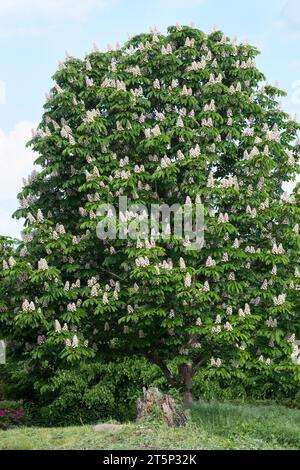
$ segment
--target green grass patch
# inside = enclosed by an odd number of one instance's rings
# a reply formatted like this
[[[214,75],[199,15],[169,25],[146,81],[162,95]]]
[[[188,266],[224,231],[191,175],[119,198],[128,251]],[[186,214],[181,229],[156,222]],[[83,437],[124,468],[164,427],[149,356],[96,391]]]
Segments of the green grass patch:
[[[23,427],[0,431],[0,449],[105,449],[109,450],[126,449],[163,449],[188,449],[192,450],[217,449],[300,449],[300,410],[287,408],[275,405],[249,405],[212,402],[197,402],[191,411],[188,425],[183,428],[169,428],[163,424],[155,423],[133,423],[125,424],[121,429],[97,433],[93,431],[93,426],[87,425],[71,427],[48,428],[34,427]]]

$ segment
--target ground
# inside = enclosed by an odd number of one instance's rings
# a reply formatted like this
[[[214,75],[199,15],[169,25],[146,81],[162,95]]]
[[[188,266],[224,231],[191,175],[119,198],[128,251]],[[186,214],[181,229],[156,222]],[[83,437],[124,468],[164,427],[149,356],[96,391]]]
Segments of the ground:
[[[188,425],[183,428],[169,428],[163,424],[151,423],[133,423],[125,424],[122,428],[111,431],[94,432],[94,426],[88,425],[73,427],[47,428],[30,427],[16,428],[5,431],[0,431],[0,449],[103,449],[107,450],[126,449],[164,450],[171,449],[181,450],[216,449],[300,449],[300,410],[287,408],[273,404],[269,405],[257,405],[210,403],[200,402],[195,404],[191,412]]]

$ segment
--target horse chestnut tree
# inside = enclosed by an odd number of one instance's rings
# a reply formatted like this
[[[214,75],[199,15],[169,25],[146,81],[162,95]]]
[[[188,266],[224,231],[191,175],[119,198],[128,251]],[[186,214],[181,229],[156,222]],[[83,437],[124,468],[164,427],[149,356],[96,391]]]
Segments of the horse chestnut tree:
[[[170,26],[165,36],[156,30],[133,37],[122,47],[102,52],[96,49],[82,60],[68,56],[54,76],[55,84],[46,102],[42,120],[30,143],[37,154],[38,171],[29,177],[19,195],[20,207],[14,216],[26,219],[22,241],[13,249],[6,242],[2,251],[0,332],[7,340],[16,359],[23,363],[31,381],[42,385],[59,370],[80,362],[133,355],[145,357],[159,366],[171,386],[182,391],[187,406],[191,403],[194,373],[204,367],[209,375],[245,377],[249,374],[265,375],[269,381],[279,374],[300,380],[300,360],[296,342],[300,333],[299,308],[299,183],[290,195],[283,193],[283,183],[295,180],[299,167],[299,124],[280,108],[279,100],[284,92],[266,82],[255,61],[259,51],[253,46],[232,41],[217,29],[207,35],[195,27]],[[130,201],[148,206],[152,204],[182,205],[201,200],[205,211],[205,241],[201,250],[190,250],[188,240],[175,238],[171,225],[168,239],[159,236],[137,239],[98,239],[96,231],[100,218],[97,211],[100,204],[108,203],[118,208],[118,196],[127,196]],[[133,222],[130,210],[125,215],[125,222]]]

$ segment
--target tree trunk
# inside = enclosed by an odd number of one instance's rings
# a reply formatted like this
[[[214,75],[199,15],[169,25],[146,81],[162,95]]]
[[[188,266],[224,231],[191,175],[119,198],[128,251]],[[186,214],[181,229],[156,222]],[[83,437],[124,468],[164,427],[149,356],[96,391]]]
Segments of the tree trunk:
[[[169,426],[185,426],[187,419],[181,404],[181,406],[177,404],[173,398],[168,395],[164,395],[156,388],[147,389],[143,388],[143,397],[137,400],[137,420],[142,420],[154,414],[156,414],[156,418],[160,418],[160,420],[163,415],[163,418]]]
[[[190,364],[182,364],[178,366],[179,378],[180,383],[183,387],[183,391],[182,396],[185,408],[191,408],[193,403],[192,389],[193,383],[193,372],[192,365]]]

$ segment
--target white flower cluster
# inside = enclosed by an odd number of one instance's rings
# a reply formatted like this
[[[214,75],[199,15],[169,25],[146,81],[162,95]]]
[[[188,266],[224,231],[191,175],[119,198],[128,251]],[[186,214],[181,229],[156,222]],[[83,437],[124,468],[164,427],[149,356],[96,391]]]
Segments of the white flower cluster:
[[[208,281],[205,281],[204,285],[202,289],[202,292],[209,292],[210,290],[210,286]]]
[[[250,58],[246,61],[241,61],[243,62],[237,61],[234,65],[234,67],[238,68],[243,69],[255,68],[256,67],[256,63],[255,59],[252,59]]]
[[[194,148],[190,149],[189,154],[192,158],[195,158],[199,156],[201,152],[199,145],[197,144]]]
[[[114,176],[116,179],[127,180],[130,178],[131,174],[130,170],[123,170],[121,171],[116,171],[114,174]]]
[[[286,301],[286,294],[282,294],[277,297],[275,296],[273,299],[274,306],[280,306],[284,305],[284,304]]]
[[[102,299],[102,301],[103,305],[107,305],[109,304],[109,300],[107,292],[104,292]]]
[[[132,93],[134,97],[139,98],[137,97],[142,97],[144,93],[143,89],[140,85],[138,88],[132,89],[131,88],[131,93]]]
[[[292,152],[291,151],[287,151],[288,156],[287,165],[291,167],[293,167],[295,164],[295,159]]]
[[[201,124],[203,127],[207,127],[212,128],[214,126],[212,118],[207,118],[209,119],[203,119],[201,120]]]
[[[79,340],[76,334],[75,334],[72,339],[72,343],[70,339],[66,339],[65,344],[68,347],[73,347],[71,348],[76,349],[79,345]]]
[[[235,239],[233,245],[231,246],[235,249],[238,249],[240,247],[240,243],[241,243],[239,239]]]
[[[300,366],[300,350],[298,345],[294,342],[292,344],[293,349],[291,357],[293,363]]]
[[[164,169],[165,168],[169,167],[172,163],[172,162],[166,155],[161,159],[160,164],[160,168]]]
[[[46,260],[47,259],[40,259],[38,262],[38,270],[40,270],[44,271],[48,270],[48,264]]]
[[[184,127],[184,123],[181,117],[182,116],[179,116],[176,123],[176,127],[184,128],[182,127]]]
[[[188,349],[184,348],[182,348],[179,350],[179,354],[181,355],[185,355],[186,357],[189,353]]]
[[[246,303],[244,309],[244,311],[241,307],[238,312],[238,313],[240,317],[243,317],[251,315],[251,310],[249,304]]]
[[[275,256],[276,255],[284,254],[285,252],[285,251],[282,244],[279,244],[278,247],[275,241],[272,248],[272,252]]]
[[[263,284],[261,286],[261,290],[267,290],[269,285],[269,283],[267,279],[266,278],[263,282]]]
[[[220,74],[217,76],[213,74],[210,75],[209,84],[221,84],[223,80],[222,74]]]
[[[167,44],[166,48],[165,46],[162,46],[161,50],[161,54],[164,55],[168,55],[172,54],[173,50],[172,52],[172,48],[171,44]]]
[[[291,195],[287,192],[285,192],[282,197],[282,202],[289,204],[295,204],[296,201],[294,196],[293,194]]]
[[[167,259],[169,260],[164,260],[163,262],[156,265],[159,269],[162,268],[162,269],[171,270],[173,269],[173,263],[172,259]]]
[[[135,66],[131,66],[126,68],[125,71],[128,73],[130,73],[134,75],[135,76],[141,76],[141,71],[139,66],[137,65]]]
[[[206,59],[202,58],[201,61],[193,61],[191,65],[187,67],[186,71],[188,72],[192,71],[196,71],[205,69],[207,65]]]
[[[161,131],[159,126],[158,124],[153,127],[155,128],[149,129],[151,128],[147,128],[144,130],[145,136],[147,139],[151,137],[152,134],[154,137],[158,137],[161,133]]]
[[[211,333],[215,335],[216,335],[220,334],[222,330],[221,325],[216,325],[218,326],[213,326],[211,330]]]
[[[192,96],[193,94],[192,88],[187,88],[186,85],[184,85],[182,91],[180,93],[181,96]]]
[[[68,139],[70,144],[73,145],[75,144],[75,140],[72,134],[72,131],[70,127],[66,124],[64,124],[61,129],[60,133],[62,138],[64,138]]]
[[[186,289],[190,288],[192,284],[192,279],[190,274],[188,273],[186,273],[185,280],[184,284]]]
[[[210,188],[214,188],[215,183],[213,174],[211,172],[208,177],[207,183],[207,187]]]
[[[67,311],[71,312],[75,312],[77,309],[76,304],[74,303],[69,303],[67,306]]]
[[[150,262],[148,257],[147,256],[145,257],[140,257],[135,260],[135,263],[137,267],[138,267],[144,268],[150,266]]]
[[[44,342],[45,344],[46,338],[44,335],[39,335],[37,338],[37,343],[38,345],[42,345]]]
[[[184,46],[187,47],[194,47],[195,45],[195,40],[196,39],[187,37],[185,41],[185,42]]]
[[[210,103],[205,105],[204,108],[204,112],[215,112],[216,110],[215,101],[213,98]]]
[[[221,179],[220,184],[221,182],[222,188],[226,189],[233,188],[237,190],[239,190],[239,184],[236,176],[230,176],[229,178],[225,178]]]
[[[91,297],[97,297],[99,293],[100,285],[97,283],[95,283],[91,288]]]
[[[255,247],[251,246],[247,246],[245,249],[245,252],[250,254],[254,254],[262,252],[261,251],[259,248],[256,250],[255,251]]]
[[[224,329],[229,332],[233,331],[233,328],[231,324],[229,323],[231,322],[226,322],[224,326]]]
[[[220,224],[229,223],[229,217],[228,213],[223,214],[221,213],[218,218],[218,223]]]
[[[211,359],[211,366],[215,367],[220,368],[222,364],[222,360],[219,358],[215,359],[213,356]]]
[[[215,267],[216,265],[216,261],[210,256],[209,256],[206,261],[206,266],[207,268],[211,267]]]
[[[267,140],[271,141],[280,142],[281,137],[281,133],[279,129],[277,124],[275,124],[272,129],[273,130],[266,130],[266,136]]]
[[[62,329],[60,322],[57,320],[55,320],[55,332],[59,333],[63,330]]]
[[[253,209],[248,205],[246,209],[246,213],[250,215],[252,219],[255,219],[257,216],[257,211],[254,207]]]
[[[241,84],[239,81],[236,86],[232,85],[231,85],[229,89],[229,93],[232,94],[240,92],[242,92],[242,89]]]
[[[278,324],[277,319],[272,319],[270,316],[269,318],[265,323],[268,328],[277,328]]]
[[[86,115],[86,116],[83,120],[84,122],[89,123],[93,122],[96,118],[100,116],[100,112],[99,109],[94,109],[90,110],[87,110]]]
[[[268,358],[265,360],[263,355],[260,355],[258,360],[260,361],[258,362],[265,363],[265,365],[270,366],[271,364],[271,360],[272,359]]]
[[[102,88],[115,88],[119,91],[126,91],[126,86],[125,82],[121,80],[117,80],[109,78],[105,78],[101,85]]]
[[[186,269],[186,265],[184,259],[181,257],[179,261],[179,266],[181,271],[184,271]]]
[[[8,270],[6,269],[13,268],[16,264],[16,263],[15,259],[11,256],[8,261],[8,264],[4,259],[3,262],[3,270]]]
[[[34,199],[32,197],[28,196],[27,198],[20,199],[20,208],[24,209],[29,208],[32,203],[33,205]]]
[[[26,299],[25,299],[22,304],[22,311],[25,312],[34,312],[36,310],[34,302],[30,302]]]

